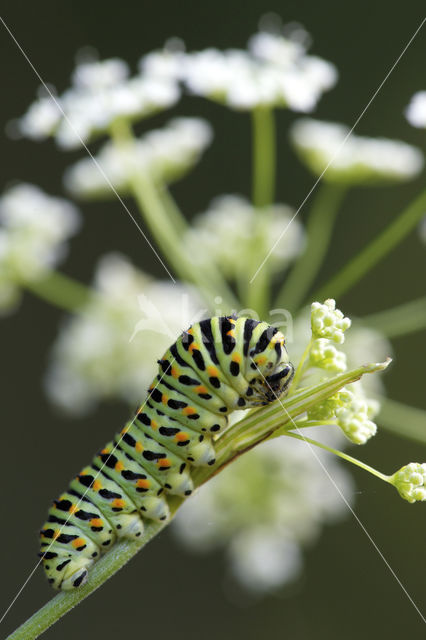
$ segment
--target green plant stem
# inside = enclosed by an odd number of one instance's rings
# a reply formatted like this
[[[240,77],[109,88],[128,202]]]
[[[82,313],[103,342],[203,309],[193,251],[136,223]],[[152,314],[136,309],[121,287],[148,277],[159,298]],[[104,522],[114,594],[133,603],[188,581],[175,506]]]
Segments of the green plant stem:
[[[426,296],[416,300],[364,317],[361,319],[362,323],[378,331],[387,337],[392,338],[406,335],[426,328]]]
[[[364,249],[350,261],[327,283],[316,292],[312,299],[322,300],[328,297],[338,298],[345,293],[365,275],[396,246],[403,240],[418,223],[424,215],[426,208],[426,189],[377,237]]]
[[[313,339],[311,338],[301,357],[299,362],[296,368],[296,370],[291,387],[290,392],[291,396],[293,390],[297,390],[303,371],[305,363],[309,355],[313,343]]]
[[[129,167],[130,176],[129,180],[131,192],[137,203],[140,211],[163,255],[179,277],[183,280],[195,284],[210,306],[215,296],[220,295],[228,309],[238,308],[238,303],[230,288],[219,272],[214,267],[192,261],[188,250],[181,244],[181,238],[186,229],[186,223],[177,206],[166,189],[165,185],[157,186],[147,172],[140,171],[136,173]],[[112,139],[117,148],[124,149],[132,148],[135,141],[130,124],[123,120],[117,120],[111,125],[110,130]]]
[[[333,229],[340,205],[347,190],[346,186],[323,182],[320,186],[309,214],[306,228],[307,242],[303,255],[297,260],[287,278],[277,298],[277,306],[284,306],[291,311],[296,311],[304,301],[307,294],[320,269],[329,247]]]
[[[426,445],[426,411],[400,403],[385,397],[378,397],[381,407],[380,412],[376,420],[380,426],[382,428],[401,437],[407,438],[421,443]]]
[[[322,443],[307,437],[302,434],[297,434],[293,432],[285,431],[285,435],[297,439],[314,446],[318,447],[335,455],[359,467],[386,482],[390,483],[390,476],[384,474],[363,462],[355,458]],[[284,435],[277,432],[277,435]]]
[[[255,410],[227,430],[216,441],[217,462],[213,467],[194,469],[193,477],[195,486],[200,486],[238,457],[269,437],[274,430],[290,422],[290,428],[294,428],[294,419],[315,404],[328,397],[347,384],[360,378],[364,374],[382,370],[387,366],[388,362],[365,365],[331,378],[319,384],[302,389],[292,397]],[[34,640],[64,615],[93,592],[120,569],[166,526],[164,523],[147,522],[142,539],[136,542],[125,540],[120,541],[91,568],[88,582],[83,586],[71,592],[64,592],[57,595],[7,638],[10,640]],[[169,500],[172,515],[175,514],[183,500],[172,496]]]
[[[26,281],[22,283],[24,287],[38,297],[51,304],[64,310],[73,312],[86,305],[91,298],[95,294],[90,288],[66,275],[60,272],[55,271],[51,271],[44,278],[34,281]]]
[[[253,149],[252,153],[253,173],[253,205],[257,208],[262,208],[270,205],[274,202],[275,194],[276,147],[275,117],[273,109],[269,107],[257,107],[252,110],[252,129]]]

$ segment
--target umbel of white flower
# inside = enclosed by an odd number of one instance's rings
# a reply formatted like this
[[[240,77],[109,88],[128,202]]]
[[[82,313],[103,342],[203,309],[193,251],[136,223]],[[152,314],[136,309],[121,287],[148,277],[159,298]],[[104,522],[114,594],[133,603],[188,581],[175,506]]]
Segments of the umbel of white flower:
[[[310,352],[310,361],[312,365],[329,371],[342,372],[346,370],[346,354],[340,351],[333,346],[327,338],[319,338],[314,340]]]
[[[401,496],[409,502],[413,503],[417,501],[426,501],[426,463],[410,463],[403,467],[390,477],[390,481],[397,489]]]
[[[309,112],[314,109],[323,92],[333,87],[337,79],[337,72],[334,65],[318,57],[307,55],[305,46],[299,41],[273,33],[261,32],[250,38],[248,50],[238,50],[234,49],[223,51],[213,48],[186,55],[181,61],[182,65],[179,72],[180,78],[192,93],[212,99],[238,110],[249,110],[259,107],[287,107],[298,112]]]
[[[312,303],[311,308],[311,323],[312,335],[314,339],[323,338],[331,340],[339,344],[344,343],[344,333],[351,325],[351,320],[343,315],[343,314],[336,306],[335,300],[331,299],[327,299],[323,304],[316,302]]]
[[[14,307],[20,299],[20,288],[22,284],[35,281],[45,276],[66,254],[66,240],[78,230],[80,222],[78,210],[69,202],[61,198],[49,196],[36,186],[26,183],[20,183],[6,191],[0,199],[0,311],[6,311]]]
[[[347,184],[374,184],[388,182],[399,182],[414,178],[422,170],[424,161],[422,152],[415,147],[403,142],[382,138],[361,137],[351,132],[347,126],[335,123],[317,121],[308,118],[297,120],[291,129],[290,138],[301,159],[316,176],[322,176],[325,181]]]
[[[64,178],[65,185],[70,192],[79,197],[114,197],[114,192],[111,188],[111,183],[117,193],[123,195],[128,191],[130,178],[143,172],[150,175],[154,180],[169,183],[182,177],[197,163],[202,153],[212,140],[212,130],[208,122],[199,118],[182,118],[174,118],[162,129],[152,130],[128,145],[118,147],[110,142],[105,143],[95,158],[96,165],[92,158],[85,158],[77,162],[66,171]]]
[[[413,95],[410,102],[405,111],[405,115],[409,123],[413,126],[419,128],[426,128],[426,91],[420,91]]]
[[[259,594],[275,590],[296,577],[302,568],[302,548],[314,541],[325,524],[341,518],[345,511],[345,504],[330,482],[317,459],[326,460],[326,466],[347,499],[351,502],[352,484],[350,475],[337,460],[320,451],[314,456],[305,443],[282,437],[263,444],[243,456],[206,484],[181,507],[172,525],[181,542],[192,551],[205,551],[224,547],[229,558],[229,567],[233,575],[247,590]],[[324,434],[330,444],[338,444],[338,435]]]
[[[156,281],[134,267],[125,257],[118,254],[108,254],[101,259],[96,270],[94,282],[95,293],[80,313],[65,322],[53,347],[46,382],[48,395],[58,405],[72,413],[82,414],[93,408],[100,400],[117,396],[134,406],[139,402],[155,374],[157,360],[185,327],[197,318],[197,313],[202,308],[193,289],[166,281]]]
[[[257,211],[248,200],[239,195],[224,195],[214,199],[207,211],[196,216],[191,227],[187,232],[184,239],[189,254],[197,261],[213,260],[228,279],[236,279],[248,273],[253,254],[262,244],[265,253],[272,249],[268,264],[273,272],[282,269],[295,259],[302,249],[304,240],[303,229],[297,219],[293,220],[281,242],[276,245],[276,239],[293,217],[293,210],[286,205],[278,204]]]
[[[40,140],[53,135],[60,146],[66,149],[76,148],[89,141],[95,135],[105,132],[114,120],[121,117],[131,120],[138,120],[170,107],[176,103],[180,96],[180,89],[173,79],[144,74],[138,74],[130,79],[128,65],[123,61],[115,58],[102,61],[83,62],[77,65],[72,77],[72,86],[60,96],[53,96],[43,90],[39,99],[30,106],[26,114],[19,120],[18,125],[22,134],[36,140]]]

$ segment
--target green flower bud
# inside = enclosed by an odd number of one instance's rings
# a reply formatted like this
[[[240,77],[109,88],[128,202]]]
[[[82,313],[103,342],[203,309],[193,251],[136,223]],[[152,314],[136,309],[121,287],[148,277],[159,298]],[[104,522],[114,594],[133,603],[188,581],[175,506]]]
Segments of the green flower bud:
[[[391,483],[395,486],[402,498],[411,503],[418,501],[426,501],[426,463],[410,463],[403,467],[393,474],[390,479]]]

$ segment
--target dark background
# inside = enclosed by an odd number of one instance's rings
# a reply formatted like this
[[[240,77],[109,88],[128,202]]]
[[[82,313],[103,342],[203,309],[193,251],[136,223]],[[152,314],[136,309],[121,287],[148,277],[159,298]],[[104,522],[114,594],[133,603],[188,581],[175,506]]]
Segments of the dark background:
[[[46,638],[122,637],[237,638],[285,637],[294,640],[321,638],[424,637],[424,623],[355,520],[349,516],[342,525],[326,528],[317,546],[307,553],[304,577],[280,596],[247,605],[230,601],[223,589],[224,560],[221,555],[196,558],[181,550],[166,531],[114,578],[46,633]],[[352,125],[421,21],[424,13],[424,2],[280,2],[274,1],[158,2],[19,2],[3,1],[3,17],[45,81],[54,83],[60,92],[67,87],[75,52],[84,45],[96,46],[102,58],[118,55],[134,66],[141,54],[161,45],[168,36],[180,35],[189,48],[244,46],[262,14],[273,9],[287,21],[298,20],[314,37],[313,52],[337,64],[341,77],[338,86],[321,100],[316,116]],[[78,421],[58,414],[46,401],[41,383],[48,351],[64,315],[27,295],[18,313],[2,321],[0,363],[2,422],[2,609],[6,608],[36,563],[38,530],[49,503],[112,430],[127,417],[127,409],[119,405],[102,406],[93,417]],[[399,499],[393,489],[354,469],[358,489],[356,513],[418,606],[424,607],[425,541],[425,505],[410,505]],[[203,209],[214,194],[232,192],[249,193],[249,120],[212,104],[186,99],[178,110],[206,115],[214,124],[216,144],[193,173],[173,189],[188,217]],[[119,248],[143,268],[161,277],[163,273],[118,202],[84,206],[85,230],[73,241],[71,255],[63,269],[88,282],[98,255]],[[400,211],[422,187],[423,177],[407,186],[353,191],[337,226],[336,239],[317,282],[324,281]],[[424,294],[424,249],[415,233],[339,302],[346,313],[362,316]],[[400,138],[426,148],[426,133],[411,128],[401,114],[413,92],[425,88],[426,26],[415,40],[356,129],[359,133]],[[60,193],[63,169],[81,154],[60,152],[50,141],[39,145],[26,141],[11,142],[2,134],[2,187],[17,179],[37,183],[52,194]],[[39,80],[0,24],[1,80],[0,123],[22,114],[33,99]],[[425,335],[420,333],[393,341],[397,357],[386,377],[388,391],[394,399],[425,407]],[[279,113],[279,142],[278,199],[298,206],[313,182],[289,152],[284,133],[295,114]],[[425,448],[382,432],[357,455],[388,473],[408,462],[426,460]],[[2,638],[50,598],[51,590],[38,569],[3,623]],[[160,124],[165,117],[158,117],[149,126]]]

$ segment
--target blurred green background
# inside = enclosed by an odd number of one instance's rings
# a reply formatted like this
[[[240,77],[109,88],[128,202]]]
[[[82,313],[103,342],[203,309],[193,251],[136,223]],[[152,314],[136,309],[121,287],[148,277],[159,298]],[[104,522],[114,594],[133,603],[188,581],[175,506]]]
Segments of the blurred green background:
[[[350,515],[341,525],[326,528],[318,544],[307,553],[304,577],[281,594],[250,604],[232,595],[223,583],[223,556],[191,556],[180,548],[166,531],[133,562],[45,635],[49,638],[140,636],[147,637],[256,639],[270,636],[301,640],[316,638],[424,637],[424,623],[357,522]],[[67,87],[76,51],[87,44],[98,48],[101,57],[120,56],[134,66],[141,54],[159,46],[170,36],[181,36],[189,49],[244,46],[262,14],[274,10],[287,22],[300,21],[314,37],[313,52],[336,64],[340,73],[339,85],[322,99],[315,116],[352,125],[423,18],[425,4],[419,0],[408,3],[366,2],[295,2],[218,0],[214,3],[161,1],[151,2],[27,2],[3,0],[3,18],[45,81],[54,83],[60,92]],[[91,418],[79,420],[60,416],[45,399],[42,383],[48,351],[64,315],[27,295],[18,313],[1,321],[1,394],[3,443],[2,468],[2,609],[6,608],[36,563],[37,533],[50,500],[65,486],[71,476],[128,416],[125,406],[104,404]],[[358,489],[354,510],[419,608],[424,607],[425,547],[424,543],[425,505],[410,505],[397,498],[396,491],[363,473],[354,471]],[[194,172],[173,189],[188,217],[203,209],[214,195],[231,192],[250,193],[250,155],[249,118],[203,101],[185,99],[179,106],[180,113],[204,115],[214,125],[216,142]],[[97,258],[108,250],[121,250],[142,268],[162,278],[160,267],[117,201],[84,205],[84,230],[74,240],[64,270],[88,282]],[[425,294],[425,252],[416,233],[408,239],[338,303],[347,315],[363,316]],[[317,283],[324,281],[404,207],[422,187],[423,177],[405,186],[352,191],[337,226],[335,240]],[[401,112],[414,92],[425,88],[426,30],[417,37],[357,127],[358,133],[400,138],[426,149],[426,133],[409,127]],[[59,152],[51,142],[40,144],[9,140],[2,131],[2,188],[18,179],[34,182],[51,194],[60,194],[63,169],[81,154]],[[1,79],[0,123],[22,114],[33,99],[39,81],[4,28],[0,25]],[[396,358],[385,379],[390,396],[425,409],[425,332],[394,341]],[[313,182],[288,149],[285,130],[296,114],[281,112],[278,118],[278,200],[298,207]],[[426,460],[426,448],[382,432],[357,455],[388,473],[408,462]],[[2,638],[50,598],[52,592],[38,569],[4,621],[0,634]],[[150,128],[167,118],[167,114],[147,122]]]

